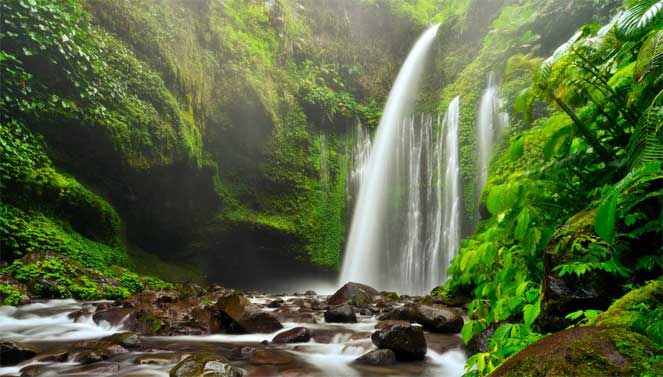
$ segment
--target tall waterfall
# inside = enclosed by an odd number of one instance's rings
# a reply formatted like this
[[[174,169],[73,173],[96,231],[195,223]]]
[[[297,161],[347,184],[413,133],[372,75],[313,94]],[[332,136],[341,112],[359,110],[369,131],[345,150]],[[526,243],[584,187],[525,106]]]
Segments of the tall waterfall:
[[[479,188],[478,192],[480,193],[486,183],[488,175],[488,165],[497,136],[502,128],[508,123],[507,114],[500,112],[501,102],[498,93],[499,87],[494,72],[490,72],[488,80],[488,84],[483,94],[479,109],[477,130],[479,174]]]
[[[436,35],[439,25],[435,25],[426,30],[415,44],[400,71],[388,98],[375,138],[366,169],[367,174],[361,185],[354,212],[340,278],[341,283],[348,281],[355,281],[371,285],[383,289],[397,289],[401,291],[424,291],[432,287],[415,286],[416,282],[407,282],[406,279],[413,278],[413,273],[407,274],[403,271],[405,267],[399,264],[402,255],[409,252],[400,249],[402,243],[398,242],[405,221],[410,222],[410,218],[399,218],[403,215],[399,208],[411,192],[402,178],[401,154],[412,153],[399,147],[405,134],[403,130],[403,119],[409,117],[425,65],[427,56]],[[413,264],[421,265],[428,262],[413,259]],[[407,175],[418,174],[414,171],[407,171]],[[413,216],[422,216],[414,211]],[[417,141],[412,137],[411,142]],[[422,134],[419,130],[415,134]],[[392,271],[395,267],[399,271]]]
[[[445,146],[444,159],[446,163],[444,180],[443,215],[442,229],[443,249],[445,252],[444,266],[449,266],[450,262],[458,253],[460,244],[461,232],[460,213],[461,207],[459,151],[459,143],[458,134],[460,110],[460,101],[457,96],[450,104],[444,121],[445,137]],[[443,278],[445,281],[447,277],[446,267],[443,272]]]

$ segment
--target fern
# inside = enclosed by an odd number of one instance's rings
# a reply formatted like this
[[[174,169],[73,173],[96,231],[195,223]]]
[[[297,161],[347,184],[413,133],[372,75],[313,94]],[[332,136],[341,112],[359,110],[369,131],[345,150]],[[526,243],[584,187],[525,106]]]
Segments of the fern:
[[[662,130],[663,118],[663,106],[656,104],[663,100],[662,91],[654,100],[651,106],[643,115],[630,138],[627,148],[627,161],[631,167],[636,167],[648,162],[663,161],[663,134]]]
[[[663,0],[639,0],[625,10],[622,14],[617,23],[617,36],[624,40],[631,41],[640,39],[643,36],[663,18]]]
[[[657,74],[663,67],[663,30],[659,30],[651,35],[643,44],[638,55],[633,73],[634,79],[640,81],[650,74]]]

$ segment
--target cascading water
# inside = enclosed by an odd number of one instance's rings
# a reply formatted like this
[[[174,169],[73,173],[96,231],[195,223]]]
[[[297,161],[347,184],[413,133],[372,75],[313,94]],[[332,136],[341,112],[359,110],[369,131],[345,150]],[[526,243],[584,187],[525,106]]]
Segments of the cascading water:
[[[446,164],[444,180],[444,191],[442,209],[443,207],[442,237],[444,256],[444,266],[449,266],[452,260],[457,254],[459,249],[461,233],[460,213],[461,207],[459,149],[458,133],[460,109],[460,100],[457,96],[449,105],[443,126],[445,139],[445,143],[444,160]],[[448,277],[445,267],[442,274],[442,279],[446,280]]]
[[[366,169],[367,173],[361,185],[355,207],[341,275],[340,282],[357,281],[385,289],[398,289],[402,291],[412,291],[411,285],[406,282],[400,265],[389,267],[389,261],[394,256],[393,247],[399,248],[401,244],[395,245],[390,241],[391,237],[390,231],[399,226],[403,228],[402,219],[393,217],[399,215],[398,206],[403,202],[400,198],[409,193],[399,180],[397,151],[402,121],[411,111],[425,65],[427,56],[438,30],[439,25],[435,25],[426,30],[415,44],[401,69],[389,96],[379,125]],[[399,268],[399,274],[393,275],[392,268]],[[419,292],[431,287],[416,287]],[[422,260],[414,263],[424,263]]]
[[[480,193],[486,183],[488,175],[488,166],[494,145],[501,128],[508,124],[507,113],[500,113],[501,101],[498,95],[499,86],[495,77],[494,71],[489,74],[487,89],[486,87],[482,97],[479,110],[477,130],[479,174],[479,188],[478,192]]]

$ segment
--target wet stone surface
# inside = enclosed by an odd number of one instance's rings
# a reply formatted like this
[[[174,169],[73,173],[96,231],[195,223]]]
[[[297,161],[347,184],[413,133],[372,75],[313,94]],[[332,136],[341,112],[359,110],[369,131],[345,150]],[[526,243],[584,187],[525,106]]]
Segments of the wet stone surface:
[[[348,287],[334,298],[334,303],[346,294],[348,301],[333,306],[327,303],[331,296],[319,295],[312,291],[290,296],[239,292],[217,286],[197,295],[180,298],[176,292],[147,292],[124,302],[79,302],[72,300],[54,300],[34,303],[18,307],[0,307],[0,339],[3,349],[3,362],[0,368],[0,376],[84,375],[107,376],[252,376],[457,376],[462,375],[465,357],[459,334],[431,332],[407,319],[400,318],[404,305],[411,305],[418,299],[405,296],[385,298],[366,288],[350,292]],[[391,350],[382,343],[380,349],[370,340],[374,332],[388,332],[398,327],[416,327],[413,357],[403,357],[402,349]],[[391,341],[393,337],[386,336],[383,343]],[[399,315],[385,315],[393,311]]]

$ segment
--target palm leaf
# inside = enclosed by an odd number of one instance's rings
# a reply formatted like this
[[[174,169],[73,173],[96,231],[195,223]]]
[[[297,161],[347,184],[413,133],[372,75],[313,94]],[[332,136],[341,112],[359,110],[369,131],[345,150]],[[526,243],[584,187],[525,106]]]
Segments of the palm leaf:
[[[639,52],[638,55],[633,73],[634,79],[640,81],[645,78],[648,74],[653,73],[655,74],[663,68],[663,30],[659,30],[651,35],[644,43]]]
[[[649,109],[643,115],[630,138],[627,148],[627,160],[630,166],[634,167],[648,162],[659,161],[663,161],[663,134],[662,130],[663,118],[663,106],[657,103],[661,97],[662,91],[653,102]]]
[[[621,39],[629,41],[639,39],[652,29],[663,16],[663,0],[641,0],[632,6],[626,9],[621,15],[617,23],[617,34]]]

